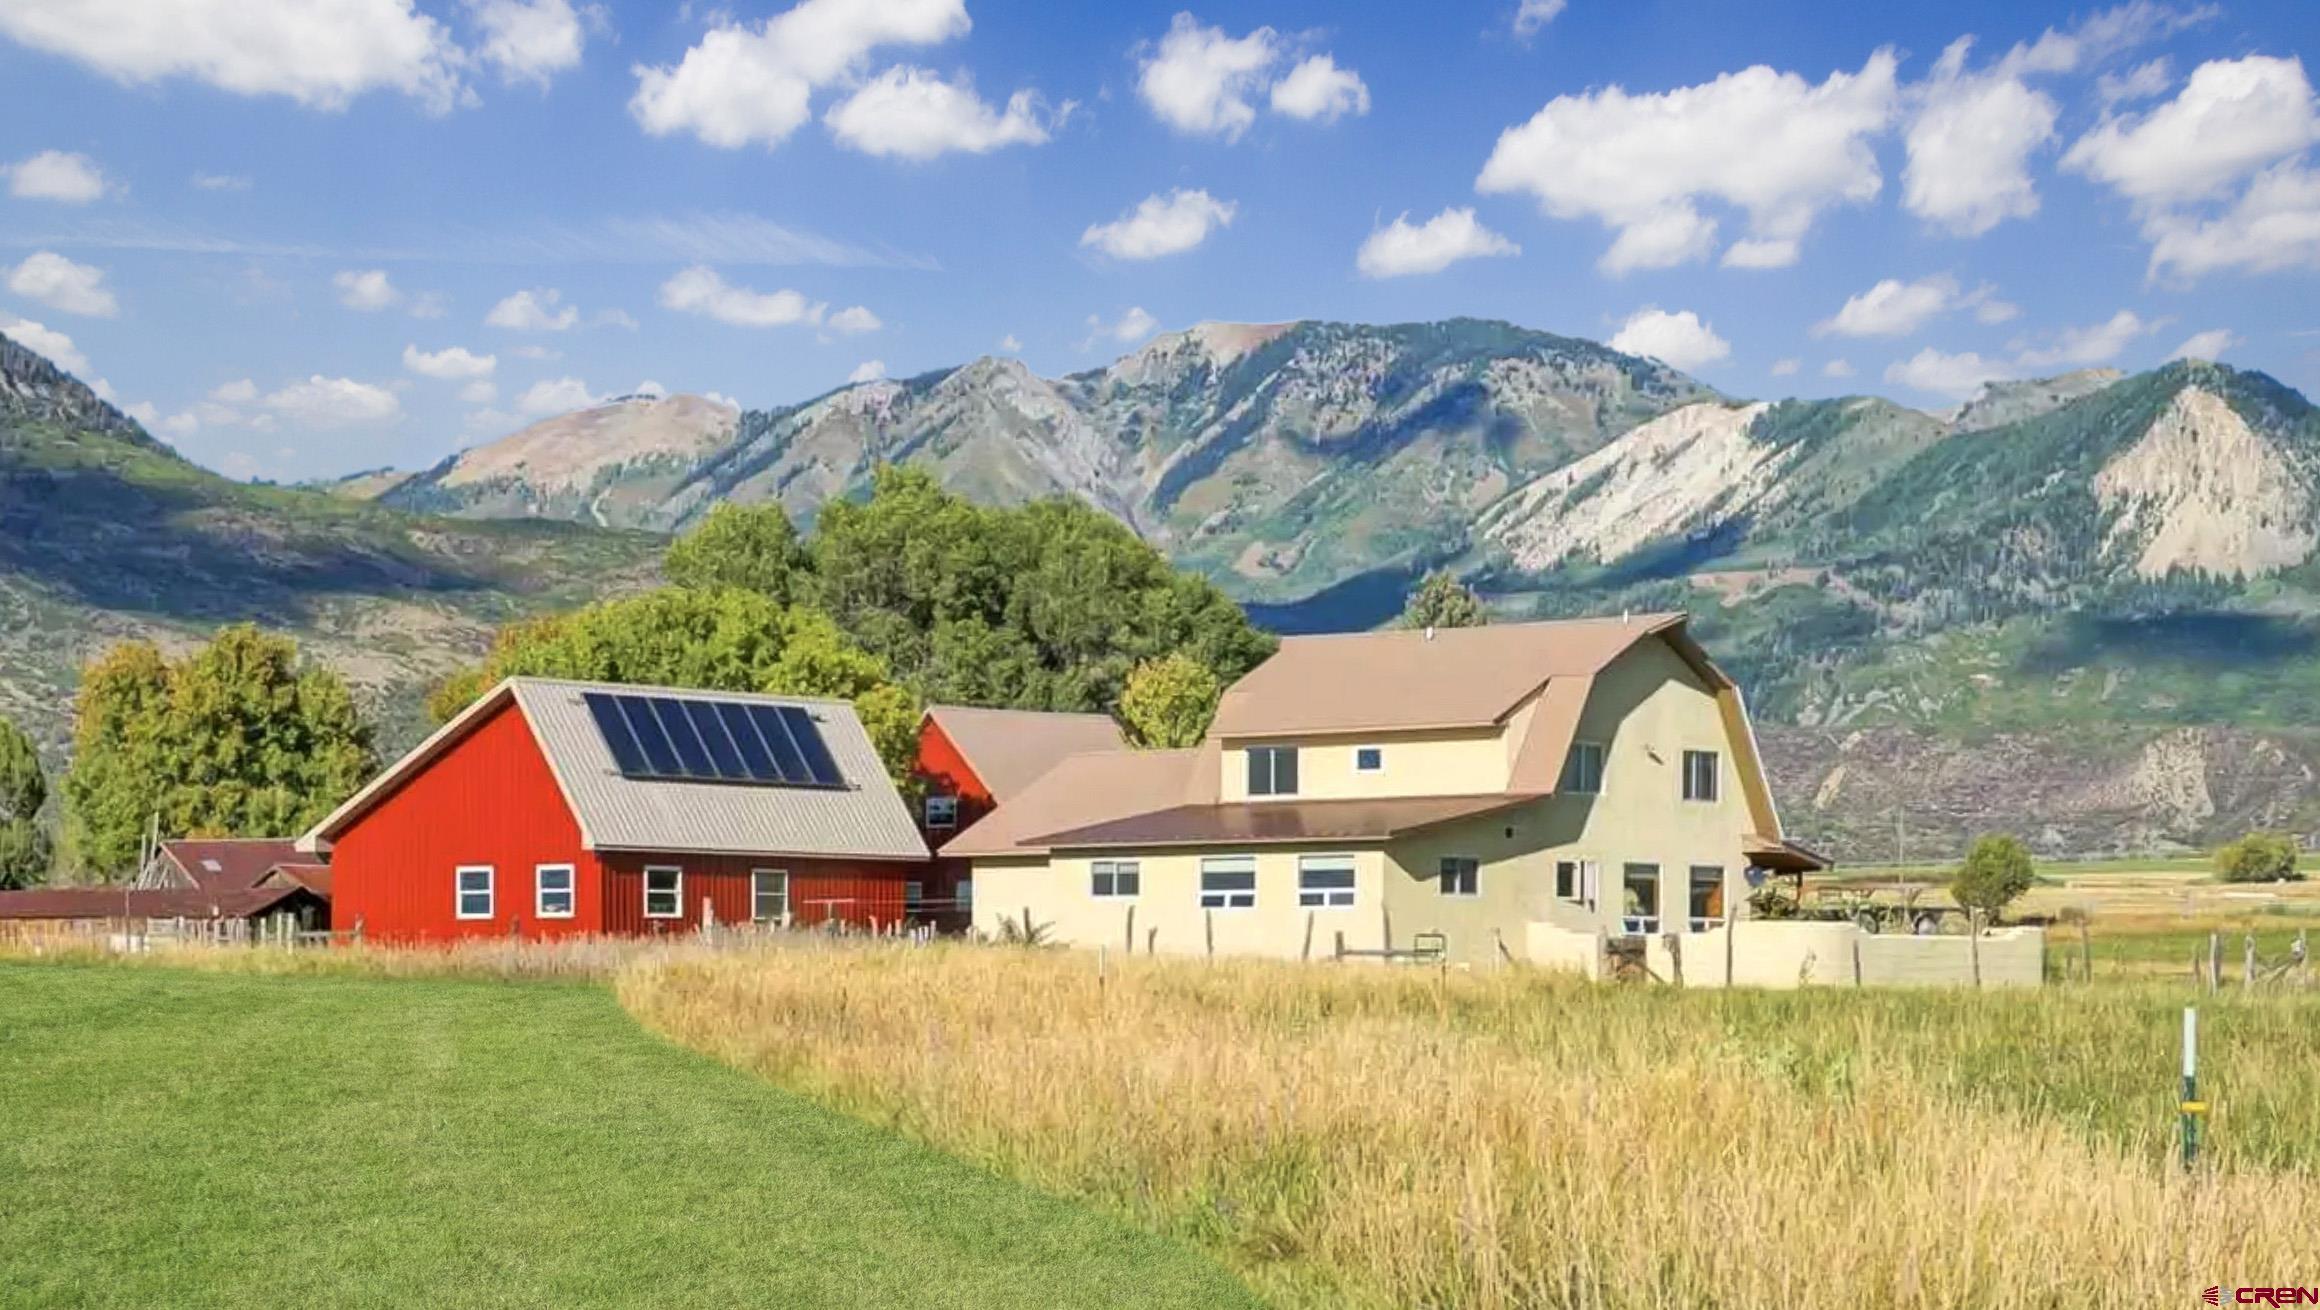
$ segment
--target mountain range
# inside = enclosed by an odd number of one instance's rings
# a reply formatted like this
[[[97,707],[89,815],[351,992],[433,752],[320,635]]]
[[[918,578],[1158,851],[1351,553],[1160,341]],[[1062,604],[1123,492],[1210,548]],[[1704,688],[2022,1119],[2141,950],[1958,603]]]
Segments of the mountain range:
[[[683,528],[720,500],[779,501],[803,524],[885,462],[921,464],[963,495],[1001,503],[1063,493],[1101,507],[1286,631],[1368,626],[1389,618],[1418,572],[1453,567],[1510,617],[1682,606],[1751,693],[1792,826],[1858,858],[1892,854],[1897,826],[1937,849],[1983,827],[2020,830],[2048,849],[2095,850],[2202,841],[2254,824],[2320,827],[2320,741],[2306,707],[2319,692],[2320,419],[2301,396],[2263,375],[2187,359],[2135,377],[2101,370],[1992,386],[1958,410],[1930,414],[1872,397],[1766,402],[1730,397],[1662,363],[1498,322],[1406,324],[1209,324],[1160,337],[1104,368],[1048,380],[1002,357],[910,378],[858,383],[785,409],[743,409],[697,396],[633,397],[549,420],[411,474],[376,469],[318,491],[244,487],[192,470],[100,401],[29,422],[30,429],[122,446],[250,522],[258,502],[338,543],[310,590],[262,566],[244,591],[221,562],[197,594],[310,626],[333,655],[353,613],[419,603],[438,618],[445,651],[471,652],[480,614],[555,602],[600,558],[639,568],[654,534]],[[452,571],[476,532],[531,543],[481,577]],[[402,576],[367,563],[382,542],[433,543]],[[26,425],[27,404],[0,390],[0,437]],[[0,555],[42,595],[59,581]]]

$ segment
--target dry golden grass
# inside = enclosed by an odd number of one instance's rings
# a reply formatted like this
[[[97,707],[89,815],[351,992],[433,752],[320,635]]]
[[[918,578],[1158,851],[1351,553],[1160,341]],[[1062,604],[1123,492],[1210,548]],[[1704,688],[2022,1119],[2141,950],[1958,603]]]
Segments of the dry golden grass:
[[[2295,997],[2219,999],[2221,1043],[2219,1074],[2248,1108],[2209,1168],[2187,1178],[2172,1162],[2167,1017],[2179,998],[2125,988],[1998,995],[1710,995],[1588,986],[1516,971],[1475,976],[1367,968],[1132,960],[1101,981],[1087,955],[990,949],[862,947],[636,963],[615,984],[630,1011],[668,1036],[1011,1175],[1204,1243],[1280,1304],[1511,1307],[2076,1307],[2190,1304],[2210,1282],[2312,1277],[2320,1248],[2320,1180],[2309,1163],[2320,1056],[2271,1042],[2309,1032],[2320,1007]]]

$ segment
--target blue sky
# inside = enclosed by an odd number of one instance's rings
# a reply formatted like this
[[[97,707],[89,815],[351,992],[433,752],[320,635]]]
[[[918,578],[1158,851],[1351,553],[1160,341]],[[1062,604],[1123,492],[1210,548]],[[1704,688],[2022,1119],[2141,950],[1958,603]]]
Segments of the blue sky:
[[[1392,6],[1304,3],[1064,6],[985,0],[736,0],[728,6],[477,0],[0,0],[0,328],[68,361],[195,459],[241,476],[304,478],[387,464],[418,467],[547,412],[650,383],[764,406],[799,401],[875,369],[899,376],[1006,352],[1049,375],[1101,365],[1154,332],[1210,320],[1498,318],[1659,354],[1734,395],[1878,393],[1930,408],[1951,404],[1987,377],[2154,365],[2187,346],[2320,392],[2320,108],[2306,63],[2320,11],[2292,0],[2099,7],[1575,0]]]

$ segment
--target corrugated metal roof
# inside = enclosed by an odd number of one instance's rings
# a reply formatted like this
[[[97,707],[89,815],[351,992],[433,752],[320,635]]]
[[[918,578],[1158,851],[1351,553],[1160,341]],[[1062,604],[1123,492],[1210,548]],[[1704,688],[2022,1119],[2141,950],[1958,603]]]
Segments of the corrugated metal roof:
[[[924,860],[929,855],[909,813],[852,706],[841,701],[516,677],[508,683],[564,793],[590,849]],[[804,708],[817,722],[847,785],[838,789],[633,780],[622,777],[581,695],[588,691],[641,692],[680,699],[789,705]]]
[[[1010,801],[1062,759],[1079,754],[1127,748],[1116,721],[1101,713],[1074,713],[934,705],[926,713],[964,757],[996,801]]]
[[[1159,808],[1212,798],[1219,761],[1214,749],[1195,748],[1163,751],[1110,751],[1068,757],[941,848],[945,857],[1032,855],[1046,850],[1045,844],[1032,840],[1038,834],[1102,822]]]
[[[299,859],[293,838],[251,838],[247,839],[188,839],[162,841],[160,850],[187,875],[194,887],[207,891],[242,890],[255,886],[275,864]]]
[[[1536,797],[1505,794],[1375,798],[1186,805],[1068,830],[1039,834],[1031,840],[1050,849],[1079,848],[1239,845],[1352,840],[1382,841],[1442,824],[1520,805]]]
[[[0,919],[26,920],[136,918],[250,918],[288,899],[313,893],[295,883],[276,886],[211,891],[196,888],[124,889],[87,887],[34,889],[0,892]]]

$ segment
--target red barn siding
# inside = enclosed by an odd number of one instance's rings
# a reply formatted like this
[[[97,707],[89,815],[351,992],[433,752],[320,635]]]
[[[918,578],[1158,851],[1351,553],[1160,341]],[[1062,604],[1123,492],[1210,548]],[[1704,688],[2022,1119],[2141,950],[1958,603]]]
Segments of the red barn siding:
[[[950,829],[926,829],[922,805],[918,816],[921,832],[930,850],[935,850],[994,810],[997,803],[989,788],[937,722],[931,716],[923,721],[914,772],[927,794],[950,794],[958,797],[958,823]],[[968,861],[938,858],[925,869],[926,897],[940,907],[932,917],[944,930],[964,930],[971,915],[966,907],[956,905],[959,883],[972,877]]]
[[[549,937],[605,931],[597,860],[581,846],[581,833],[519,708],[511,701],[489,715],[448,751],[415,772],[340,835],[332,850],[334,924],[348,930],[360,922],[366,940],[389,942],[499,936]],[[543,863],[569,863],[575,868],[575,916],[541,921],[535,914],[534,867]],[[489,865],[495,869],[494,915],[486,921],[456,918],[455,870],[462,865]]]
[[[687,930],[703,923],[703,905],[711,906],[718,924],[746,923],[752,918],[752,874],[757,869],[782,869],[788,873],[791,921],[808,926],[834,918],[854,926],[886,928],[904,917],[905,882],[926,880],[929,866],[913,863],[792,858],[630,853],[603,854],[604,931],[622,934],[647,934]],[[645,918],[643,911],[645,867],[673,865],[682,869],[683,917],[675,919]]]

